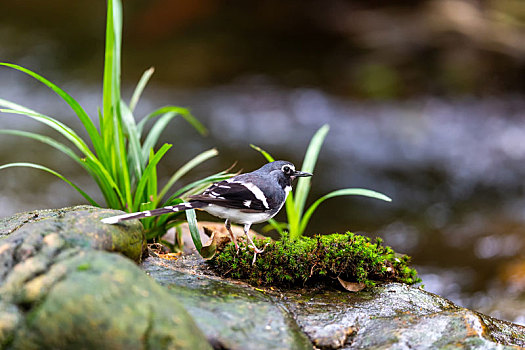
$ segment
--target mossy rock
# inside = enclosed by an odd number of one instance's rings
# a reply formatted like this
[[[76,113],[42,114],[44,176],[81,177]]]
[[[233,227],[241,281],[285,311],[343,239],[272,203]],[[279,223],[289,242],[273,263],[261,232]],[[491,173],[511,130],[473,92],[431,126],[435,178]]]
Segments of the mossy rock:
[[[0,290],[4,298],[0,304],[0,318],[12,322],[0,324],[0,348],[13,349],[211,349],[209,343],[180,303],[169,292],[143,273],[136,264],[120,255],[101,251],[89,250],[84,251],[72,248],[64,251],[54,258],[46,274],[38,275],[20,285],[17,278],[9,278]]]
[[[0,349],[211,349],[210,345],[191,317],[173,295],[143,273],[133,260],[140,261],[146,246],[142,225],[137,221],[116,225],[101,224],[100,219],[121,212],[85,206],[52,210],[41,210],[18,214],[0,221]]]
[[[414,269],[409,267],[410,256],[396,254],[391,247],[382,245],[382,240],[378,238],[373,242],[370,238],[348,232],[344,234],[321,235],[311,238],[305,237],[292,241],[286,237],[279,241],[274,242],[268,239],[258,241],[260,246],[266,245],[264,253],[257,255],[256,261],[252,265],[253,257],[253,250],[247,247],[246,242],[241,243],[239,252],[235,251],[233,244],[229,244],[209,262],[222,276],[248,280],[251,284],[262,285],[271,285],[292,286],[318,282],[329,283],[339,280],[359,283],[365,286],[373,286],[377,282],[401,282],[409,284],[417,283],[421,281]]]
[[[8,246],[12,246],[16,261],[20,261],[32,255],[39,250],[46,236],[51,234],[58,235],[65,246],[118,252],[138,262],[147,248],[143,227],[141,223],[136,220],[126,222],[116,225],[108,225],[99,221],[105,217],[121,214],[121,211],[105,209],[85,205],[59,209],[39,210],[21,213],[0,220],[0,245],[4,246],[3,251],[9,251]]]

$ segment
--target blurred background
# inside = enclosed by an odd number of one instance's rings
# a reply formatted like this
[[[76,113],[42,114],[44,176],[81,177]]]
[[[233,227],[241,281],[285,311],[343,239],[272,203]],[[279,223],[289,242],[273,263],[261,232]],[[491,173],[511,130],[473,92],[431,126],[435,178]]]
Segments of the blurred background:
[[[311,135],[325,122],[332,126],[315,172],[311,202],[320,195],[344,187],[369,187],[393,197],[392,204],[359,197],[341,197],[329,200],[316,212],[307,230],[310,234],[352,231],[382,238],[396,250],[411,255],[427,289],[459,304],[516,323],[525,324],[525,2],[519,0],[437,0],[373,1],[279,1],[161,0],[149,1],[125,0],[122,71],[125,100],[130,98],[132,90],[144,70],[154,65],[156,72],[137,111],[139,116],[168,103],[187,107],[209,128],[209,135],[203,138],[182,120],[174,120],[161,141],[175,144],[159,170],[164,179],[193,156],[215,146],[221,154],[193,172],[186,182],[224,169],[237,162],[237,169],[252,170],[264,164],[264,159],[249,147],[250,142],[261,146],[277,157],[300,164]],[[105,25],[105,1],[26,0],[3,3],[0,15],[0,61],[17,63],[40,73],[70,93],[95,120],[100,105]],[[28,210],[81,204],[85,201],[74,190],[47,173],[26,169],[10,169],[0,172],[0,217]],[[0,162],[31,161],[56,169],[99,200],[95,185],[72,160],[42,144],[11,136],[0,135]],[[70,109],[52,92],[21,73],[0,68],[0,96],[52,116],[75,128],[80,126]],[[0,114],[0,127],[36,131],[59,137],[51,131],[20,116]]]

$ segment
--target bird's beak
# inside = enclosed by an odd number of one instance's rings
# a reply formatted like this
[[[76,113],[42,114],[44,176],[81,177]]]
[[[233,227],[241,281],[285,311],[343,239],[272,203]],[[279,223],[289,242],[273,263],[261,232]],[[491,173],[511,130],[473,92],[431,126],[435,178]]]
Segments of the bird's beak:
[[[298,171],[294,171],[294,172],[293,176],[296,177],[308,177],[313,175],[313,174],[306,172]]]

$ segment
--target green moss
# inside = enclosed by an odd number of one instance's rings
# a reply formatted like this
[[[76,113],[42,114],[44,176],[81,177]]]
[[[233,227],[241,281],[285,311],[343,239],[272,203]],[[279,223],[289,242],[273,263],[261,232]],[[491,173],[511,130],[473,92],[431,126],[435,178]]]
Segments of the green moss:
[[[248,249],[245,242],[240,244],[238,255],[232,243],[209,262],[217,271],[226,277],[244,279],[253,284],[260,285],[278,285],[285,286],[302,285],[310,283],[337,281],[337,276],[346,281],[364,283],[368,286],[374,286],[375,282],[394,281],[413,284],[421,281],[417,274],[416,270],[408,266],[411,257],[395,253],[391,247],[382,245],[382,240],[378,237],[374,242],[369,238],[349,232],[345,234],[336,234],[316,236],[312,238],[302,237],[294,242],[285,237],[280,241],[273,242],[268,239],[257,241],[261,246],[269,242],[264,253],[258,254],[256,262],[252,266],[253,250]]]

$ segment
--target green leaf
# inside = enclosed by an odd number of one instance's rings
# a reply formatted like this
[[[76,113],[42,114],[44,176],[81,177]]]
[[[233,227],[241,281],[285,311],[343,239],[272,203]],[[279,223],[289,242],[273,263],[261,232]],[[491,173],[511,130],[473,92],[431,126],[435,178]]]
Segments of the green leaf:
[[[102,165],[98,159],[94,158],[86,158],[86,165],[92,170],[95,175],[93,177],[101,187],[102,192],[106,200],[109,207],[114,208],[124,209],[125,201],[119,188],[111,176],[106,168]]]
[[[14,108],[13,110],[9,110],[1,109],[0,112],[12,113],[26,116],[51,127],[73,143],[86,157],[85,163],[92,171],[92,175],[97,181],[98,184],[103,184],[104,186],[103,190],[105,198],[111,201],[107,203],[116,208],[120,207],[117,203],[119,202],[112,191],[111,188],[115,189],[116,193],[120,198],[120,202],[124,202],[121,192],[111,176],[85,143],[71,128],[55,119],[33,111],[29,109],[6,100],[0,99],[0,104]]]
[[[0,130],[0,134],[6,134],[24,137],[31,138],[49,145],[64,153],[81,165],[94,179],[101,190],[105,198],[107,203],[117,203],[117,208],[119,203],[119,202],[109,183],[103,181],[103,176],[99,176],[99,174],[96,170],[97,166],[93,167],[91,163],[77,156],[71,148],[49,137],[30,132],[15,130],[4,129]]]
[[[277,222],[274,218],[268,220],[268,222],[269,224],[264,226],[262,230],[264,232],[268,232],[273,229],[275,229],[282,237],[284,233],[284,228],[285,230],[288,226],[288,224],[284,223]]]
[[[139,130],[143,130],[146,123],[150,120],[162,115],[169,113],[174,113],[181,116],[197,130],[201,135],[205,135],[207,132],[207,130],[202,123],[191,114],[188,109],[182,107],[174,106],[165,106],[160,108],[159,108],[146,116],[145,118],[138,123]]]
[[[156,152],[154,157],[150,160],[148,165],[144,171],[142,176],[138,183],[137,187],[133,201],[133,206],[132,211],[137,211],[140,204],[149,201],[146,194],[145,195],[144,190],[149,181],[152,174],[155,174],[157,165],[164,155],[173,145],[168,144],[164,144],[158,152]]]
[[[23,110],[13,109],[0,109],[0,112],[8,113],[26,116],[49,126],[58,132],[63,136],[73,143],[83,154],[89,157],[94,157],[94,155],[84,141],[77,135],[75,131],[63,123],[55,119],[45,115],[36,112],[30,111],[24,108]],[[5,105],[13,105],[8,101],[0,99],[0,104]]]
[[[129,104],[129,109],[133,112],[141,96],[144,89],[151,77],[154,72],[154,68],[152,67],[150,68],[144,72],[135,89]]]
[[[345,189],[342,189],[331,192],[321,197],[311,205],[305,213],[301,221],[299,235],[302,235],[311,217],[319,205],[327,199],[339,196],[356,195],[368,197],[383,200],[389,202],[391,201],[391,198],[381,193],[371,190],[359,188],[349,188]]]
[[[53,170],[41,165],[32,163],[22,162],[12,163],[5,164],[0,166],[0,170],[12,167],[26,167],[33,168],[45,171],[54,175],[67,183],[80,193],[88,202],[94,206],[101,206],[96,202],[88,195],[76,185],[59,173]]]
[[[148,176],[147,192],[150,196],[151,197],[149,199],[153,206],[153,203],[157,202],[158,183],[157,168],[158,167],[154,166],[151,172],[150,176]],[[151,149],[149,159],[153,158],[155,154],[153,150],[154,149]]]
[[[158,201],[161,201],[163,197],[164,197],[174,184],[177,181],[188,172],[208,159],[218,155],[218,151],[214,148],[201,153],[189,161],[181,167],[175,172],[161,191],[158,196]]]
[[[292,192],[290,192],[286,200],[285,205],[288,222],[288,227],[291,241],[297,239],[301,234],[299,230],[300,228],[300,223],[301,217],[297,211],[294,199],[294,196]]]
[[[233,175],[223,171],[216,174],[211,175],[207,177],[190,183],[176,191],[174,193],[165,203],[169,202],[175,198],[185,195],[190,195],[186,192],[191,192],[193,195],[195,189],[203,187],[207,187],[213,183],[225,180],[232,177]],[[164,204],[167,205],[169,204]]]
[[[160,136],[167,126],[171,120],[179,114],[175,112],[170,112],[161,116],[155,123],[147,135],[142,147],[143,160],[146,161],[147,157],[146,156],[150,149],[154,147],[158,141]],[[142,131],[141,126],[140,122],[137,129],[140,134]]]
[[[12,68],[27,74],[46,85],[64,100],[72,109],[76,114],[84,126],[92,142],[96,152],[100,155],[103,150],[103,142],[100,135],[92,121],[77,101],[74,100],[71,96],[54,84],[40,75],[18,65],[0,62],[0,65]]]
[[[126,208],[133,208],[133,195],[131,192],[131,183],[128,164],[127,160],[126,143],[125,137],[123,133],[121,118],[114,118],[115,124],[117,125],[116,129],[117,133],[114,135],[116,136],[115,143],[117,147],[117,152],[118,160],[115,168],[115,172],[119,181],[120,187],[124,194],[125,198]]]
[[[276,160],[269,154],[269,153],[258,146],[254,145],[255,144],[250,144],[250,147],[261,153],[266,159],[268,162],[272,162]]]
[[[317,161],[320,150],[329,131],[329,124],[324,124],[313,136],[307,149],[303,162],[301,171],[312,173],[314,173],[315,166]],[[299,217],[301,217],[303,213],[306,201],[311,185],[311,177],[299,177],[295,192],[295,207]]]
[[[158,109],[150,114],[138,123],[137,127],[137,131],[140,136],[147,121],[156,117],[161,116],[155,123],[149,132],[144,142],[142,149],[143,156],[146,160],[149,151],[157,142],[161,134],[165,129],[170,121],[177,116],[181,116],[193,126],[197,131],[203,135],[207,132],[206,128],[193,116],[189,112],[187,109],[181,107],[171,106],[167,106]]]
[[[110,132],[113,128],[113,115],[117,113],[117,109],[120,108],[120,61],[121,43],[122,21],[122,10],[120,1],[114,0],[107,0],[107,7],[106,32],[105,55],[103,83],[103,118],[104,122],[101,127],[109,134],[113,134]],[[106,150],[111,146],[112,138],[106,140]]]
[[[142,176],[142,170],[145,163],[142,152],[140,144],[140,137],[138,133],[135,121],[132,113],[130,109],[126,106],[124,102],[121,102],[122,121],[124,127],[124,131],[128,136],[128,160],[133,171],[135,178],[138,179]]]
[[[198,252],[200,253],[202,249],[202,243],[200,237],[200,232],[199,234],[197,223],[195,209],[185,210],[186,217],[193,242]]]
[[[53,138],[35,133],[18,130],[6,129],[0,129],[0,134],[12,135],[17,136],[29,138],[36,140],[49,145],[54,148],[64,153],[81,165],[87,169],[86,164],[80,157],[76,155],[74,151],[69,147],[53,139]]]

